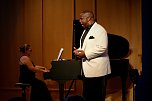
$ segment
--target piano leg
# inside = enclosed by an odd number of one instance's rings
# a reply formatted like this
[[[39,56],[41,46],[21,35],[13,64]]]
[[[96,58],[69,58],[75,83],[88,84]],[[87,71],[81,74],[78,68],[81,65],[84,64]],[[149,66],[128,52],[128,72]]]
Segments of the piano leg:
[[[127,77],[125,76],[121,76],[122,88],[122,101],[126,101],[126,83]]]
[[[59,84],[59,97],[60,101],[64,101],[64,85],[65,81],[60,81],[58,82]]]

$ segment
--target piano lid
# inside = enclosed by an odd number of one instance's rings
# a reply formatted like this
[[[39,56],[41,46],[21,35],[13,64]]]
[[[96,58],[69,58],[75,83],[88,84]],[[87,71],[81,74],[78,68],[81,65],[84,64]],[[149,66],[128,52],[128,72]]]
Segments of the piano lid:
[[[108,33],[108,48],[109,58],[112,59],[121,59],[127,57],[127,56],[129,52],[129,44],[128,40],[121,36],[116,35]]]

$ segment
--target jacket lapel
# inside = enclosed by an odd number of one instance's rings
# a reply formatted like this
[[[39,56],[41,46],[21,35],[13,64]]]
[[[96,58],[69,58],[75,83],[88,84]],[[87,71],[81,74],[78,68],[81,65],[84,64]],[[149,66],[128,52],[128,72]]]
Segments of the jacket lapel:
[[[89,40],[89,36],[93,36],[93,32],[95,29],[95,27],[97,23],[95,22],[94,24],[89,31],[85,38],[83,43],[82,50],[85,50],[86,44],[87,46],[87,41]]]

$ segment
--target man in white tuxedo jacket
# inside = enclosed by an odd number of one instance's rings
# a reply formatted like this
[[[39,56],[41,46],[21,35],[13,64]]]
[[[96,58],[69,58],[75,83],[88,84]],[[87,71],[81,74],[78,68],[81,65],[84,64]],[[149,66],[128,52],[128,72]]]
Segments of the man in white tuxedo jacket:
[[[106,75],[110,74],[111,73],[110,64],[108,53],[108,39],[106,30],[100,25],[96,22],[95,21],[94,15],[92,11],[84,11],[80,14],[80,18],[79,20],[84,29],[83,33],[80,39],[80,46],[78,49],[74,48],[74,53],[78,58],[82,59],[82,64],[83,82],[83,95],[86,100],[87,101],[105,101],[106,91]]]

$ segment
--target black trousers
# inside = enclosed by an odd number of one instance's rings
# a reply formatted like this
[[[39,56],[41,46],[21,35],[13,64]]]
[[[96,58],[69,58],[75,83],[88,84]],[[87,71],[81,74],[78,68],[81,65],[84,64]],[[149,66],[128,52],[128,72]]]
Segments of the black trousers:
[[[83,97],[84,97],[86,101],[105,101],[106,93],[106,83],[107,85],[106,81],[107,83],[106,76],[102,76],[102,77],[87,78],[84,77],[83,80]]]

